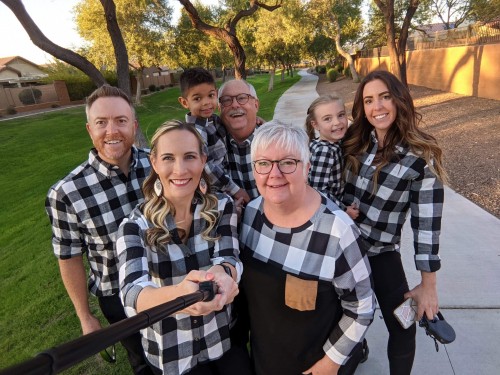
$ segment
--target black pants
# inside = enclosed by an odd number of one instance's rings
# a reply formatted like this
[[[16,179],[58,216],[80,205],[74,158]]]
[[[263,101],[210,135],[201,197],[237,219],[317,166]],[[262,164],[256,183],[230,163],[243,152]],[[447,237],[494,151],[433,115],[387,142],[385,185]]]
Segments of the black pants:
[[[387,352],[389,360],[391,375],[410,375],[414,359],[416,346],[415,336],[416,334],[416,324],[407,329],[403,329],[393,314],[394,309],[404,301],[404,294],[409,291],[408,285],[402,264],[400,254],[395,251],[390,251],[369,257],[373,277],[375,294],[387,328],[389,333]]]
[[[126,350],[128,355],[128,359],[135,375],[136,374],[145,375],[154,374],[151,368],[146,361],[143,347],[141,341],[141,334],[138,332],[122,340],[121,343]],[[127,318],[121,301],[118,295],[115,295],[107,297],[98,297],[99,304],[103,314],[110,324],[112,324]]]

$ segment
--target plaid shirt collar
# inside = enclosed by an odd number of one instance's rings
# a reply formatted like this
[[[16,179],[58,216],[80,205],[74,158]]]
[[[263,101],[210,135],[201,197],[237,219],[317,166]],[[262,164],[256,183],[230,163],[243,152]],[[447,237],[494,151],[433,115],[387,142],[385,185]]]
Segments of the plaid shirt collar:
[[[108,178],[114,175],[118,174],[119,168],[118,166],[112,165],[102,159],[98,154],[97,150],[94,148],[92,148],[89,153],[89,157],[88,161],[89,165],[93,168],[99,173]],[[134,146],[132,146],[132,151],[131,155],[132,159],[129,170],[137,168],[139,158],[138,149]]]

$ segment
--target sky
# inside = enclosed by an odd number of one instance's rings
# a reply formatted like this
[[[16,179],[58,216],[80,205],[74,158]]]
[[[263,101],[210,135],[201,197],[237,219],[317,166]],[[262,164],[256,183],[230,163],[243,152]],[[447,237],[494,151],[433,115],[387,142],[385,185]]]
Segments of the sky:
[[[22,0],[23,3],[28,13],[48,39],[61,46],[69,49],[73,49],[81,46],[83,42],[76,31],[76,27],[73,20],[73,14],[72,10],[79,0]],[[42,64],[47,63],[53,60],[52,56],[35,46],[31,41],[28,35],[10,9],[0,2],[0,57],[19,56],[37,64]],[[179,15],[181,5],[178,1],[168,1],[174,7]],[[200,1],[204,4],[216,4],[216,0]],[[105,23],[102,28],[105,30]]]

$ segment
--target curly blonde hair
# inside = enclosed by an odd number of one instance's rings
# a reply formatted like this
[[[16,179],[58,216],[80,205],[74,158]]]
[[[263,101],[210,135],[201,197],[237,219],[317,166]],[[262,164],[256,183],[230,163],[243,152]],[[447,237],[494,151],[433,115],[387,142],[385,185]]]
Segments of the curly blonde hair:
[[[364,108],[363,93],[366,84],[377,79],[382,81],[387,87],[397,110],[396,119],[388,131],[383,142],[384,146],[377,158],[377,165],[374,177],[374,189],[376,189],[378,177],[381,169],[390,162],[395,155],[395,146],[399,144],[410,149],[414,153],[424,159],[431,170],[443,183],[447,183],[447,175],[444,169],[442,151],[434,137],[419,128],[422,117],[416,110],[410,93],[407,87],[390,72],[378,70],[370,73],[362,80],[357,89],[354,100],[352,114],[354,123],[348,128],[342,145],[345,159],[345,168],[355,174],[359,174],[360,164],[360,156],[369,150],[371,139],[371,133],[374,128],[367,119]]]
[[[145,240],[148,245],[160,248],[171,240],[171,234],[166,225],[166,219],[169,214],[175,216],[175,209],[173,204],[166,198],[162,194],[159,198],[154,191],[154,184],[159,175],[151,167],[151,172],[144,182],[142,187],[145,200],[142,206],[143,213],[147,220],[153,224],[153,227],[146,230]],[[209,235],[216,225],[219,215],[218,208],[218,200],[216,196],[210,192],[210,186],[208,176],[203,169],[202,178],[207,182],[207,193],[203,194],[198,187],[195,192],[195,197],[199,199],[202,203],[201,216],[206,222],[206,226],[201,234],[203,239],[209,241],[214,241],[219,238]],[[164,123],[157,129],[152,138],[151,143],[151,158],[156,158],[158,140],[164,135],[175,130],[187,131],[195,136],[199,144],[200,155],[204,154],[203,149],[203,140],[195,128],[193,124],[175,120],[171,120]]]

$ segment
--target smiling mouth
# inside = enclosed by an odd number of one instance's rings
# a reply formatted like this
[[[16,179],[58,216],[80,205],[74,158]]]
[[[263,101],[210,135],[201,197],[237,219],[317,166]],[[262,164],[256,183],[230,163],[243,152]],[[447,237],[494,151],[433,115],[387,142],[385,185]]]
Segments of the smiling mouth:
[[[372,116],[376,119],[379,120],[384,118],[388,116],[388,114],[381,114],[383,115]]]
[[[177,186],[185,186],[188,182],[189,184],[190,179],[178,179],[174,180],[171,180],[171,183]]]
[[[118,144],[122,142],[122,140],[107,140],[109,141],[105,141],[105,144],[111,145]]]

